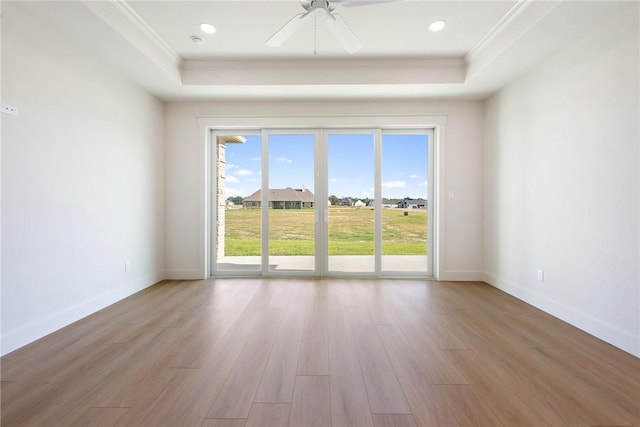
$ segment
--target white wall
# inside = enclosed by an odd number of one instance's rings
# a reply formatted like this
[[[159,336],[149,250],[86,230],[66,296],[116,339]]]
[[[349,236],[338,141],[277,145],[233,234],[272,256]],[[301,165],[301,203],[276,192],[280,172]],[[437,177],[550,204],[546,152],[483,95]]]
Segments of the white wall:
[[[486,105],[485,130],[485,269],[490,283],[633,354],[640,356],[640,296],[639,121],[639,62],[638,3],[632,1],[625,12],[571,46],[567,46],[491,98]],[[544,269],[544,282],[537,281],[536,269]]]
[[[2,102],[18,106],[19,117],[2,116],[2,354],[10,351],[154,283],[162,278],[163,246],[163,104],[94,59],[92,55],[62,39],[46,24],[22,11],[19,2],[2,4]],[[124,261],[131,262],[131,271],[125,274]]]
[[[166,160],[165,165],[165,258],[166,278],[202,278],[204,273],[202,267],[201,226],[204,209],[200,195],[204,187],[202,149],[204,142],[198,123],[198,117],[245,117],[278,116],[286,117],[297,116],[432,115],[446,115],[445,162],[442,175],[445,192],[454,191],[454,199],[443,199],[446,221],[443,234],[443,261],[439,277],[449,280],[477,280],[482,278],[482,228],[483,220],[482,198],[483,190],[482,137],[483,103],[471,101],[395,102],[260,102],[175,102],[166,104],[165,115]]]
[[[1,293],[2,285],[2,228],[1,226],[2,222],[2,154],[2,131],[1,133],[2,125],[2,115],[0,112],[0,310],[2,305],[2,291]],[[0,48],[2,45],[2,22],[3,18],[2,9],[2,2],[0,2]],[[2,96],[2,80],[0,77],[0,100],[4,99]],[[0,76],[2,76],[2,56],[0,53]],[[0,312],[0,336],[1,338],[2,325],[2,321],[1,310]],[[0,356],[2,353],[2,346],[0,340]]]

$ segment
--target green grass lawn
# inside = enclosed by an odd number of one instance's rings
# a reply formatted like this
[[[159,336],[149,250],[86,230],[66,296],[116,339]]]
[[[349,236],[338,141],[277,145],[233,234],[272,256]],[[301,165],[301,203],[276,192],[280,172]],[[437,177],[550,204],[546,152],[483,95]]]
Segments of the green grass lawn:
[[[338,207],[331,207],[329,211],[329,255],[374,255],[374,210],[368,208]],[[290,210],[273,210],[269,210],[269,255],[314,255],[314,209]],[[427,212],[423,210],[410,210],[406,217],[403,210],[385,208],[382,212],[382,255],[426,255],[427,223]],[[225,252],[226,256],[257,256],[261,254],[260,230],[261,218],[259,209],[230,209],[226,211]]]

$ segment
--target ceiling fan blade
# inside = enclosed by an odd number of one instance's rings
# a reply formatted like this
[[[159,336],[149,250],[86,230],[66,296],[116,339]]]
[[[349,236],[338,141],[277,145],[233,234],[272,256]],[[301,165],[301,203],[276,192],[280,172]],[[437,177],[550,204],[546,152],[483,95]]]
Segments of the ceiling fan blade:
[[[327,26],[340,42],[347,51],[348,53],[352,54],[363,48],[363,45],[341,16],[336,14],[328,14],[326,21]]]
[[[266,41],[265,45],[272,47],[278,47],[282,45],[285,41],[298,31],[299,31],[303,24],[306,19],[310,16],[310,12],[305,13],[301,13],[296,15]]]

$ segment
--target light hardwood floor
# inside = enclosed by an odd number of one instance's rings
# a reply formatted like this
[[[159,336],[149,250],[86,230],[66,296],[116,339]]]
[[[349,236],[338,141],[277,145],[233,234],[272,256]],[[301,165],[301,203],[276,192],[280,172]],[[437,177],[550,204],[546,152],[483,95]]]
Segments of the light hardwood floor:
[[[2,426],[175,426],[359,426],[638,426],[640,422],[640,360],[586,334],[483,283],[458,283],[409,280],[322,280],[220,279],[188,282],[167,281],[154,286],[2,358]]]

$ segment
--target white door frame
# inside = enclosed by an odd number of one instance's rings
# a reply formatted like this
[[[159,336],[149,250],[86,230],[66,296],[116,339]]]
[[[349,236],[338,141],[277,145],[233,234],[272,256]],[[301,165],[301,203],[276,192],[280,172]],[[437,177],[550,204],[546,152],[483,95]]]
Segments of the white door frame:
[[[251,131],[260,132],[264,129],[285,129],[291,131],[298,131],[318,129],[323,130],[339,130],[384,129],[385,131],[427,129],[433,129],[433,155],[429,160],[433,173],[432,193],[430,195],[434,202],[430,207],[435,211],[435,215],[429,215],[429,221],[435,220],[431,225],[429,248],[433,248],[432,269],[433,278],[437,279],[445,264],[444,232],[445,228],[444,210],[446,201],[442,194],[446,184],[442,166],[445,159],[446,116],[438,115],[398,116],[309,116],[279,117],[275,116],[243,117],[234,116],[200,117],[198,121],[202,138],[201,149],[200,176],[204,191],[200,191],[200,222],[199,268],[203,278],[209,277],[212,271],[213,251],[210,232],[212,217],[212,197],[215,184],[211,164],[213,156],[214,131],[235,132],[241,134]],[[376,189],[376,197],[380,197],[380,189]],[[318,164],[315,171],[318,173]]]
[[[322,158],[320,150],[323,144],[319,142],[321,139],[321,131],[318,129],[300,128],[266,128],[262,130],[262,198],[261,207],[268,206],[269,184],[269,137],[272,135],[309,135],[313,136],[314,145],[313,149],[314,157],[314,196],[316,201],[314,211],[314,267],[313,271],[278,271],[274,272],[269,270],[269,262],[270,258],[269,249],[269,239],[264,237],[269,234],[269,209],[261,209],[262,219],[262,276],[310,276],[314,277],[322,274],[321,257],[321,252],[319,252],[322,243],[319,238],[321,231],[321,205],[318,201],[321,200],[322,185],[319,181],[321,172],[321,166]]]
[[[374,140],[374,194],[376,202],[380,193],[380,162],[381,128],[352,127],[348,128],[327,127],[322,130],[323,151],[322,152],[323,167],[321,179],[324,184],[324,201],[328,200],[328,160],[329,148],[328,139],[330,134],[369,134],[373,136]],[[323,243],[324,252],[321,253],[323,266],[322,275],[347,276],[365,276],[380,277],[381,266],[380,257],[381,250],[380,229],[381,210],[379,204],[375,204],[374,215],[374,271],[370,273],[360,272],[351,274],[347,273],[337,273],[329,271],[328,236],[329,217],[328,216],[328,206],[323,203],[322,210],[322,220],[324,224],[321,239]]]

